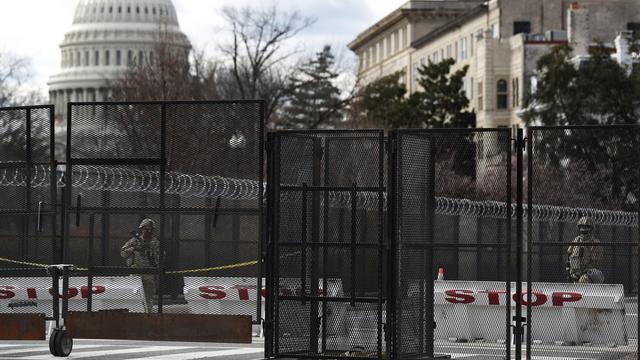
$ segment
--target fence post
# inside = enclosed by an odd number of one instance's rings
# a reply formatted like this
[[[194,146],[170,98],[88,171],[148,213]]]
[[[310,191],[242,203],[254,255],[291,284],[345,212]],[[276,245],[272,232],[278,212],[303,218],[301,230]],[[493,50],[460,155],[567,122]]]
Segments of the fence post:
[[[516,184],[517,191],[516,202],[516,297],[515,326],[513,330],[515,342],[515,359],[521,359],[522,347],[522,286],[522,270],[523,214],[523,150],[524,144],[523,133],[523,129],[518,127],[515,146],[517,160],[516,169],[517,167]]]

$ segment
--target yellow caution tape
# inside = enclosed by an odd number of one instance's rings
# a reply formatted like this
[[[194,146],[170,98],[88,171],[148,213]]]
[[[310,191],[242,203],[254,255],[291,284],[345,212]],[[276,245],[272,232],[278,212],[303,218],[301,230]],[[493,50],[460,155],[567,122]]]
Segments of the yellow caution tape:
[[[204,268],[170,271],[164,272],[167,274],[193,273],[202,272],[215,271],[239,268],[244,267],[256,265],[258,264],[258,260],[254,260],[245,262],[227,265]],[[0,257],[0,261],[8,262],[17,264],[33,266],[46,268],[51,265],[28,262],[19,261],[6,258]],[[297,255],[301,253],[300,251],[292,253],[283,255],[283,258]],[[88,271],[88,268],[83,268],[77,267],[73,270],[84,271]]]
[[[0,261],[1,261],[18,264],[32,266],[41,267],[46,268],[50,266],[46,264],[43,264],[28,262],[14,260],[1,257],[0,256]]]
[[[246,262],[233,264],[214,267],[195,269],[182,270],[172,271],[168,271],[165,273],[169,274],[188,273],[202,272],[222,270],[238,268],[243,267],[256,265],[259,261],[255,260]]]

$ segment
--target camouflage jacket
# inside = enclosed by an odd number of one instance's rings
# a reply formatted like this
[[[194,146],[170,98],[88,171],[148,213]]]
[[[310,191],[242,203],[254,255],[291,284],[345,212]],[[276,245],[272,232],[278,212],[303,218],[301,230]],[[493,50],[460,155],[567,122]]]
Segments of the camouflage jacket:
[[[160,251],[159,246],[159,241],[154,236],[151,240],[146,241],[138,237],[133,237],[124,244],[121,249],[121,256],[126,259],[128,266],[136,268],[151,267],[156,267],[159,263],[159,255]]]
[[[598,239],[590,235],[578,235],[573,241],[574,245],[572,245],[567,249],[568,258],[570,265],[570,271],[573,273],[582,273],[591,268],[598,268],[603,255],[603,249],[599,246],[590,246],[587,244],[599,243]]]

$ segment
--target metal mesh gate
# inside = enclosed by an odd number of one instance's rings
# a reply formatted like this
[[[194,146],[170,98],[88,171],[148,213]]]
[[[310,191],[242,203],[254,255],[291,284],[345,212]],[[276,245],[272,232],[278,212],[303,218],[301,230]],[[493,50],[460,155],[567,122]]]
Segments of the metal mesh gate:
[[[48,288],[52,283],[45,270],[36,264],[48,264],[60,258],[59,243],[56,238],[56,177],[55,164],[52,157],[53,151],[53,121],[53,106],[31,106],[0,109],[0,250],[0,287],[4,290],[1,297],[10,301],[8,307],[0,311],[4,313],[45,313],[52,317],[52,307],[37,303],[38,297],[48,297],[48,294],[35,294],[27,289],[36,287],[40,276]],[[11,281],[4,277],[21,277]]]
[[[528,215],[526,239],[527,286],[525,290],[527,307],[527,356],[554,356],[549,345],[562,345],[564,352],[577,357],[606,356],[610,358],[637,358],[638,350],[637,300],[638,296],[638,197],[639,175],[638,150],[640,146],[640,126],[591,126],[587,127],[532,127],[528,133]],[[587,222],[583,217],[588,217],[593,225],[584,227]],[[543,203],[546,211],[539,211]]]
[[[65,178],[65,261],[77,265],[71,283],[84,285],[89,292],[69,305],[71,310],[250,315],[257,325],[263,319],[261,253],[263,186],[263,104],[259,101],[217,101],[204,102],[70,103],[68,112],[67,159]],[[158,248],[147,264],[127,264],[122,246],[143,236],[139,225],[144,218],[153,219]],[[135,298],[118,291],[119,287],[138,288]],[[151,300],[143,299],[141,294],[153,296]]]
[[[434,354],[466,353],[464,344],[503,346],[503,356],[510,357],[510,302],[505,294],[510,294],[510,228],[511,204],[510,171],[511,167],[510,134],[508,129],[500,130],[399,130],[391,134],[392,203],[390,212],[395,272],[391,278],[393,288],[393,358],[402,359],[433,358]],[[456,198],[464,198],[470,203],[492,202],[503,209],[501,215],[483,224],[476,216],[466,216],[447,213],[446,204]]]
[[[386,311],[386,247],[384,239],[385,155],[385,139],[382,131],[305,131],[275,133],[271,139],[270,178],[271,241],[270,268],[273,275],[269,288],[274,301],[268,309],[273,322],[268,335],[267,356],[306,358],[380,358],[388,352],[383,327]]]

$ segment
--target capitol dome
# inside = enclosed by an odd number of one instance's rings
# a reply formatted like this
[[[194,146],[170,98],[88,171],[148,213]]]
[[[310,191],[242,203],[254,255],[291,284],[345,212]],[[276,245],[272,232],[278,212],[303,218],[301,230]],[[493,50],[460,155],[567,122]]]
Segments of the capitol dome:
[[[164,37],[175,47],[188,52],[192,46],[185,34],[181,32],[175,8],[170,0],[80,0],[77,5],[71,29],[66,33],[60,46],[61,52],[61,70],[58,74],[51,76],[48,82],[50,102],[56,106],[56,118],[65,117],[67,102],[98,101],[107,101],[110,97],[109,85],[118,80],[130,65],[141,64],[153,58],[153,52],[160,31],[167,33]]]

